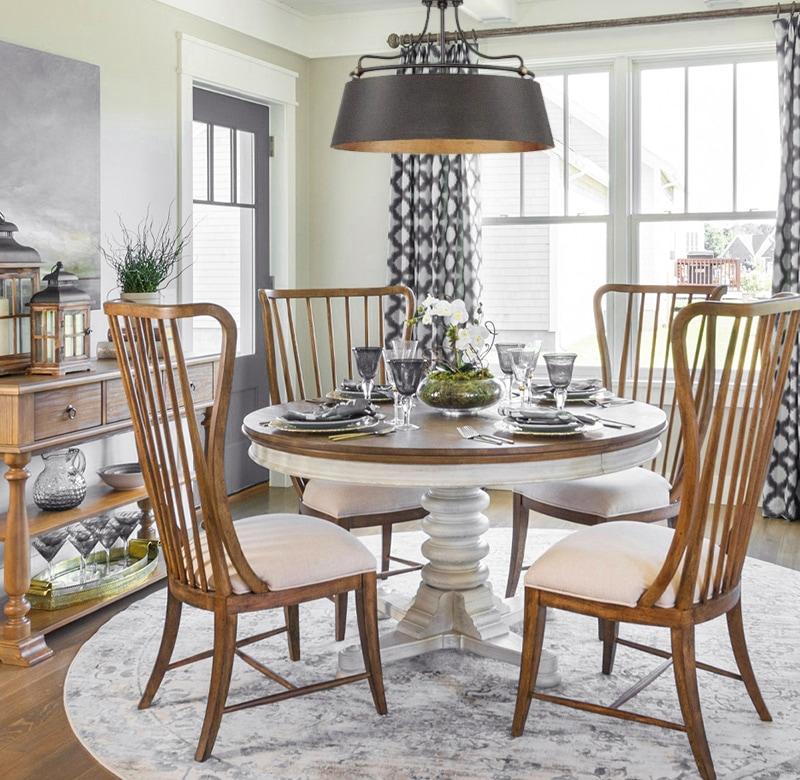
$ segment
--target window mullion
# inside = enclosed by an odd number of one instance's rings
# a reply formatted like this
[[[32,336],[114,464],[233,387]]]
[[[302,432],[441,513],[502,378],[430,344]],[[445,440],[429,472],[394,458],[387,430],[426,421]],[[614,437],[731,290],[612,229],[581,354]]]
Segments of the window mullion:
[[[738,63],[733,63],[733,82],[732,109],[733,113],[732,124],[733,133],[732,146],[732,152],[733,156],[732,165],[732,206],[734,212],[738,212],[738,166],[737,162],[738,156],[738,134],[737,111],[738,87]]]
[[[525,214],[525,157],[524,153],[520,153],[520,165],[519,198],[519,216],[524,218]]]
[[[568,216],[570,212],[569,207],[569,160],[570,156],[569,151],[570,138],[569,105],[569,77],[565,74],[563,77],[563,146],[564,150],[563,157],[564,207],[564,216]]]
[[[689,214],[689,152],[689,70],[688,66],[684,68],[684,203],[683,214]]]

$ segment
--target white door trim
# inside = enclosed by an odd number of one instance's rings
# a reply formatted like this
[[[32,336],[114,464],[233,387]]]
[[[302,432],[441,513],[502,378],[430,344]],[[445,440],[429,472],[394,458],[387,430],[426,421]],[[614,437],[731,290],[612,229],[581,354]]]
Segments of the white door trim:
[[[179,151],[178,211],[182,224],[192,217],[192,149],[193,87],[199,86],[266,105],[270,107],[270,133],[275,139],[275,156],[270,163],[270,255],[271,271],[278,287],[293,287],[296,281],[296,89],[297,73],[262,60],[178,32],[179,46]],[[191,300],[192,279],[190,263],[191,249],[189,245],[177,290],[178,301]]]

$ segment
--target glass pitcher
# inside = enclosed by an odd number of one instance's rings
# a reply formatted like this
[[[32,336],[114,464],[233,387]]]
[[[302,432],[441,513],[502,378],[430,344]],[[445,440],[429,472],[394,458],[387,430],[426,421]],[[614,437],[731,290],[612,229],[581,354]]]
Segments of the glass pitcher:
[[[88,486],[83,475],[86,467],[86,461],[82,451],[76,448],[56,450],[42,455],[45,465],[44,469],[36,478],[33,490],[33,500],[39,508],[49,511],[59,511],[74,508],[84,500]]]

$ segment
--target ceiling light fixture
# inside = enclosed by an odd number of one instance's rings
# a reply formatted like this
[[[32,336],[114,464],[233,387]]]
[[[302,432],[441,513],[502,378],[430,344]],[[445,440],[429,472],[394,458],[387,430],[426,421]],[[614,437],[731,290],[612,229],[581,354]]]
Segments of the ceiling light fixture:
[[[519,55],[494,56],[481,53],[467,37],[461,26],[458,11],[464,0],[421,0],[427,11],[424,29],[410,48],[416,47],[426,39],[434,6],[439,10],[439,62],[396,62],[404,56],[362,55],[345,87],[331,144],[333,148],[353,151],[436,155],[537,151],[553,148],[553,139],[540,87]],[[460,48],[467,55],[456,61],[447,59],[446,11],[450,6],[453,10]],[[364,65],[369,60],[384,62],[374,65]],[[478,59],[474,62],[468,61],[471,53]],[[514,65],[498,62],[516,60]]]

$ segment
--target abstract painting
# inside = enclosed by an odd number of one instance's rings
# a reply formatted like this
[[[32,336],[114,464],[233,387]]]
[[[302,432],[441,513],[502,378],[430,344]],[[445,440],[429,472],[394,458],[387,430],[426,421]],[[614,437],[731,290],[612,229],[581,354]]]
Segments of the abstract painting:
[[[81,279],[80,286],[92,295],[94,308],[100,307],[100,72],[97,66],[0,41],[0,80],[3,85],[3,116],[0,122],[0,211],[20,228],[15,238],[22,244],[35,248],[42,256],[42,276],[59,260]]]

